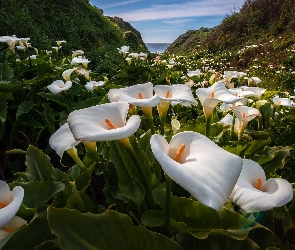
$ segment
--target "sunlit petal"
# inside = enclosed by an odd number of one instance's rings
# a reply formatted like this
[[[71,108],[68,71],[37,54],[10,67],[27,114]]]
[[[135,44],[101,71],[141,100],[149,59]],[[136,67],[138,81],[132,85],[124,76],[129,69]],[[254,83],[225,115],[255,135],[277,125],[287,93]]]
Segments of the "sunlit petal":
[[[219,211],[231,193],[239,176],[242,166],[242,160],[241,158],[226,151],[221,148],[205,136],[194,132],[183,132],[176,134],[171,140],[169,144],[164,137],[160,135],[153,135],[151,139],[151,146],[153,153],[167,175],[186,190],[194,197],[203,204]],[[178,162],[174,161],[173,158],[176,154],[178,150],[184,143],[185,148]]]
[[[291,184],[287,181],[283,179],[277,178],[272,178],[266,181],[265,173],[259,164],[251,160],[243,159],[243,165],[241,173],[236,185],[230,197],[231,200],[238,205],[245,211],[249,213],[269,210],[273,208],[282,206],[292,200],[293,196],[293,190]],[[262,181],[262,185],[259,191],[255,186],[260,177]]]
[[[126,123],[126,118],[128,111],[130,105],[126,102],[113,102],[115,103],[110,103],[99,105],[92,107],[74,111],[69,115],[68,119],[68,123],[74,137],[78,141],[89,141],[93,142],[98,141],[106,141],[119,140],[130,136],[136,132],[140,124],[140,117],[137,115],[132,115]],[[110,122],[114,127],[110,128],[108,122]]]

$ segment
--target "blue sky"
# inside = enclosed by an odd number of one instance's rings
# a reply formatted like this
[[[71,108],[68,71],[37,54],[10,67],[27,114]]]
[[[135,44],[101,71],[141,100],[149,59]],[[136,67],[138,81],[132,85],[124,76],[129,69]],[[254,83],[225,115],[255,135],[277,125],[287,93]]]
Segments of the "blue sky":
[[[90,3],[103,10],[105,16],[117,16],[128,22],[141,33],[144,42],[149,43],[171,43],[180,35],[189,30],[195,30],[201,27],[211,28],[221,23],[224,18],[235,11],[239,11],[245,0],[196,0],[192,1],[186,0],[90,0]]]

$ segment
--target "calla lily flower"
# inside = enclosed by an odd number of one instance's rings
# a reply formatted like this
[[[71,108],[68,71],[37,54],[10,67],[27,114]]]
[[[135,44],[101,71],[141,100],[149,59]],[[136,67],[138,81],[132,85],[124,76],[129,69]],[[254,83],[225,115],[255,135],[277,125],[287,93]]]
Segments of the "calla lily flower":
[[[245,211],[249,213],[268,210],[285,205],[287,203],[292,200],[293,196],[293,189],[290,183],[284,179],[276,178],[271,178],[266,181],[266,177],[264,171],[261,166],[257,163],[251,160],[247,159],[243,159],[243,164],[241,173],[233,191],[230,196],[231,200],[238,205]]]
[[[239,177],[242,166],[242,159],[238,156],[232,154],[221,148],[209,139],[201,134],[187,131],[179,133],[172,137],[169,144],[164,137],[156,134],[152,136],[150,142],[153,154],[167,175],[186,190],[201,203],[218,211],[222,208],[232,191]]]
[[[64,71],[62,74],[63,77],[65,81],[70,81],[71,80],[70,77],[73,71],[74,73],[75,69],[74,67],[73,69],[69,69]]]
[[[84,76],[86,80],[90,80],[90,70],[88,70],[82,67],[79,67],[75,68],[75,73],[79,74]]]
[[[177,84],[175,85],[158,85],[154,87],[155,94],[159,96],[160,96],[161,100],[172,102],[170,101],[187,102],[188,102],[196,104],[197,102],[193,96],[191,90],[192,89],[188,86],[183,84]]]
[[[229,89],[229,90],[233,95],[238,97],[242,97],[257,96],[257,94],[255,92],[251,91],[244,90],[240,88],[232,88],[234,89]]]
[[[258,84],[263,81],[259,78],[257,77],[249,77],[248,80],[248,84],[251,84],[253,82],[256,84]]]
[[[279,106],[293,107],[292,101],[290,99],[286,98],[280,98],[276,96],[272,99],[272,100],[274,104],[274,106],[275,108]]]
[[[136,59],[139,57],[139,54],[134,52],[131,53],[130,52],[128,56],[133,58]]]
[[[63,91],[65,91],[72,87],[72,83],[71,81],[67,81],[65,84],[62,80],[57,80],[55,81],[51,84],[46,87],[54,94],[57,94]]]
[[[24,190],[22,187],[18,186],[14,187],[12,191],[10,191],[10,189],[7,183],[3,181],[0,181],[0,229],[1,229],[11,221],[12,219],[16,214],[23,200],[24,196]]]
[[[7,42],[9,40],[13,41],[16,40],[17,41],[21,39],[17,38],[14,34],[13,36],[0,36],[0,42]]]
[[[140,117],[137,115],[132,115],[126,123],[126,117],[128,113],[129,105],[127,102],[119,101],[121,102],[108,103],[78,110],[74,111],[69,115],[68,119],[68,123],[74,137],[78,141],[89,141],[87,142],[105,141],[120,140],[128,137],[135,133],[139,127],[140,123]]]
[[[260,109],[260,107],[261,107],[267,103],[267,101],[265,100],[259,100],[255,103],[255,107],[258,109]]]
[[[259,110],[258,109],[246,106],[236,106],[231,108],[238,120],[238,132],[240,140],[241,138],[241,137],[246,127],[249,122],[250,121],[255,118],[261,116],[261,114]]]
[[[200,88],[196,90],[196,93],[203,107],[204,114],[207,119],[211,117],[214,109],[218,104],[218,103],[222,102],[227,104],[231,104],[243,99],[242,97],[238,97],[233,95],[225,86],[223,82],[224,81],[218,81],[208,88]]]
[[[81,64],[82,64],[85,69],[87,69],[88,63],[90,62],[92,62],[87,59],[83,57],[79,56],[78,57],[74,57],[71,62],[72,65]]]
[[[68,123],[66,123],[63,125],[50,137],[49,142],[50,145],[52,149],[54,149],[61,158],[64,152],[65,151],[76,146],[80,143],[80,141],[76,141],[69,127]]]
[[[58,40],[60,41],[56,41],[58,47],[62,47],[61,46],[62,43],[66,43],[66,41],[64,40]]]
[[[118,49],[120,54],[127,54],[129,50],[129,46],[123,46],[120,48],[116,48]]]
[[[186,103],[192,103],[197,104],[197,102],[193,96],[190,87],[186,85],[181,84],[178,84],[174,85],[158,85],[154,87],[155,94],[159,96],[160,96],[161,100],[158,105],[158,110],[160,117],[165,117],[171,102],[173,102],[173,104],[176,104],[180,102],[185,104],[186,106]]]
[[[231,80],[231,78],[237,78],[238,76],[238,71],[224,71],[224,75],[223,73],[224,78],[229,78],[227,79]]]
[[[0,249],[2,249],[2,248],[8,241],[18,229],[26,224],[27,222],[21,218],[17,216],[16,216],[12,218],[10,222],[3,227],[0,231]]]
[[[257,87],[253,87],[244,86],[240,87],[245,91],[251,91],[255,93],[257,98],[258,99],[260,100],[262,96],[266,91],[266,89]]]
[[[171,120],[171,124],[173,132],[174,135],[178,133],[180,130],[180,122],[175,118]]]
[[[198,70],[192,71],[188,70],[187,73],[188,76],[191,77],[196,76],[200,76],[202,74],[200,69],[196,69]]]
[[[88,82],[85,86],[85,87],[88,91],[92,91],[98,87],[102,86],[104,85],[104,81],[95,82],[97,81],[95,81],[92,81]]]
[[[108,95],[108,99],[112,102],[124,101],[127,102],[132,105],[142,107],[154,107],[159,103],[160,99],[161,98],[157,95],[153,95],[153,84],[150,82],[146,82],[148,83],[134,85],[129,87],[117,89],[113,89],[109,90]]]
[[[72,58],[80,55],[84,55],[84,51],[82,50],[75,50],[73,51],[72,52]]]

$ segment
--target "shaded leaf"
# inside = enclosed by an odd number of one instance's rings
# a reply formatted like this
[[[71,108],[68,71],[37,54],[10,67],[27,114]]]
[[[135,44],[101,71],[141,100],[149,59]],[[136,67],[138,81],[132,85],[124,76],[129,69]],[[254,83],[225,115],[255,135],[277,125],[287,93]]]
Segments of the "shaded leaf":
[[[145,194],[144,190],[142,186],[135,178],[136,169],[131,158],[124,148],[116,142],[112,141],[107,142],[111,149],[109,155],[109,160],[115,165],[118,176],[118,183],[121,190],[124,195],[132,199],[136,205],[141,204]]]
[[[152,232],[141,226],[133,226],[129,217],[120,213],[108,210],[101,214],[81,213],[76,210],[48,208],[48,220],[50,228],[54,234],[58,235],[60,242],[61,249],[68,250],[95,249],[100,250],[119,249],[124,250],[135,249],[139,250],[143,249],[150,250],[167,249],[171,250],[180,248],[177,243],[159,234]]]
[[[25,163],[27,167],[26,174],[28,177],[30,181],[46,181],[51,180],[52,165],[51,165],[50,161],[50,157],[45,154],[39,149],[31,145],[30,145],[27,150],[26,157],[26,161]]]
[[[33,102],[29,101],[24,101],[26,102],[22,102],[19,106],[16,113],[16,119],[18,120],[19,117],[23,114],[27,113],[33,108],[34,104]]]
[[[12,183],[11,187],[18,186],[19,186],[23,187],[24,191],[24,197],[23,202],[26,207],[31,208],[37,208],[42,205],[48,201],[57,193],[63,190],[64,190],[65,186],[63,183],[46,181],[38,182],[33,181],[24,183],[15,181],[17,182]]]
[[[43,242],[49,240],[52,235],[49,227],[47,221],[46,212],[41,212],[43,213],[38,213],[28,225],[27,225],[19,231],[17,231],[1,250],[31,250],[42,243]]]

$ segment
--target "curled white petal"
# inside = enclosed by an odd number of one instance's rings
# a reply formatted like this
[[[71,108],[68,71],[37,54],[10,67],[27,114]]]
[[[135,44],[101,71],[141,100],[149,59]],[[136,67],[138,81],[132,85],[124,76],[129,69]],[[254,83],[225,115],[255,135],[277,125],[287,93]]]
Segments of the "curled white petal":
[[[139,127],[140,123],[140,117],[137,115],[132,115],[126,123],[126,117],[128,112],[129,104],[126,102],[114,102],[100,105],[75,111],[71,113],[68,118],[68,123],[74,137],[78,141],[89,141],[93,142],[98,141],[107,141],[118,140],[129,137],[136,132]],[[115,127],[115,129],[110,129],[106,122],[107,118]]]
[[[287,203],[292,200],[293,196],[293,189],[290,183],[284,179],[276,178],[272,178],[266,181],[265,173],[259,164],[251,160],[243,159],[243,165],[241,173],[236,185],[230,197],[231,200],[238,205],[245,211],[249,213],[268,210],[285,205]],[[255,188],[258,178],[261,178],[262,186],[260,190]]]
[[[65,84],[62,80],[57,80],[55,81],[51,84],[46,87],[54,94],[57,94],[63,91],[67,90],[72,87],[72,83],[71,81],[67,81]]]
[[[197,103],[197,102],[193,96],[191,90],[191,88],[189,86],[181,84],[177,84],[175,85],[158,85],[154,87],[155,93],[156,95],[160,96],[161,100],[170,101],[186,102],[193,103]],[[167,95],[168,92],[168,97]]]
[[[0,201],[0,202],[6,205],[6,206],[0,209],[0,228],[2,228],[7,224],[8,224],[10,220],[14,217],[18,210],[23,200],[24,195],[24,191],[22,187],[19,186],[15,186],[11,192],[7,193],[6,194],[5,200],[3,196]],[[8,186],[4,181],[0,181],[1,185],[1,187],[6,185]],[[11,202],[7,204],[6,202],[11,198]],[[7,186],[5,189],[7,190]]]
[[[18,229],[27,223],[25,220],[17,216],[16,216],[12,218],[9,223],[4,226],[10,229],[10,230],[8,231],[4,229],[0,229],[0,249],[2,249],[2,248],[8,241],[16,231]],[[13,231],[11,232],[10,232],[11,229]]]
[[[153,135],[151,139],[151,146],[153,153],[167,175],[186,190],[201,203],[218,211],[224,204],[233,190],[240,173],[242,166],[242,160],[241,158],[226,151],[221,148],[205,136],[194,132],[183,132],[175,135],[171,140],[169,144],[163,136],[159,135]],[[182,144],[186,145],[184,151],[180,158],[179,162],[177,162],[172,159]]]
[[[153,95],[153,84],[150,82],[147,83],[134,85],[129,87],[117,89],[111,89],[108,93],[108,97],[111,103],[112,102],[124,101],[135,106],[144,107],[155,107],[160,101],[160,97],[157,95]],[[142,98],[139,97],[140,94]]]
[[[75,140],[71,131],[69,127],[68,123],[66,123],[63,125],[50,137],[49,142],[50,145],[52,149],[54,149],[59,156],[62,157],[63,154],[66,150],[76,146],[81,142]]]

